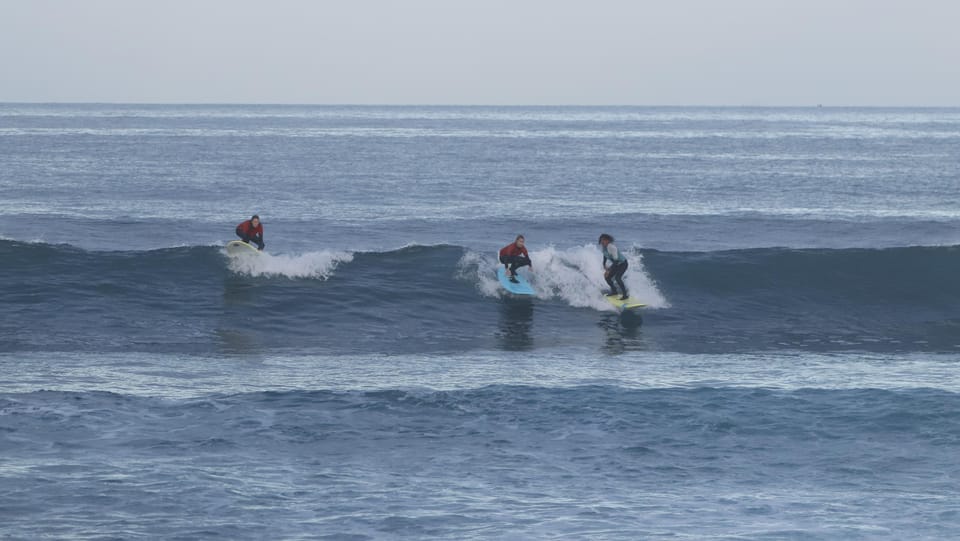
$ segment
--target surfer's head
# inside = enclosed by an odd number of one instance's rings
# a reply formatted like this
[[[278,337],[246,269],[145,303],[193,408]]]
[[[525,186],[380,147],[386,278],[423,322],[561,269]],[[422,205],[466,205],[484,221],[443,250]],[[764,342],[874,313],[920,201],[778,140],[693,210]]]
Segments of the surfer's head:
[[[260,223],[260,219],[258,215],[253,215],[251,219],[251,224],[255,227],[259,225]]]
[[[522,235],[518,235],[515,240],[515,245],[519,247],[523,247],[525,242],[525,237]]]
[[[604,246],[614,241],[614,238],[610,235],[606,233],[603,233],[599,236],[598,243]]]

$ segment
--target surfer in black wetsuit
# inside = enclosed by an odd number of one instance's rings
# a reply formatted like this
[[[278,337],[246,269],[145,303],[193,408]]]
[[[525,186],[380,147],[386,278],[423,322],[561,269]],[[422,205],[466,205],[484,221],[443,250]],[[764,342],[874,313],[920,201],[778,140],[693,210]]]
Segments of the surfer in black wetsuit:
[[[263,250],[265,245],[263,241],[263,228],[258,215],[254,215],[251,219],[238,224],[235,231],[242,241],[249,244],[251,242],[257,245],[259,250]]]
[[[598,242],[602,245],[603,255],[604,278],[610,287],[610,292],[605,295],[610,296],[618,295],[614,280],[622,292],[621,300],[625,300],[629,299],[627,290],[623,280],[623,276],[629,266],[625,255],[617,249],[613,243],[614,239],[611,235],[604,233],[600,235]],[[611,265],[607,266],[609,260]]]

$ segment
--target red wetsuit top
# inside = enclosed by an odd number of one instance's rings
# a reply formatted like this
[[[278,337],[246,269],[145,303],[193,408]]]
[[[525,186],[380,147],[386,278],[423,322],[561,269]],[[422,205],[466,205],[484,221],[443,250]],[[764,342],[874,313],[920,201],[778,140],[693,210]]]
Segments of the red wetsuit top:
[[[243,222],[237,226],[237,231],[242,232],[251,238],[256,238],[258,237],[262,238],[263,230],[262,223],[255,227],[252,225],[251,220],[248,220]]]
[[[515,243],[511,243],[500,250],[499,256],[517,256],[521,254],[525,255],[529,260],[529,255],[525,247],[518,247]]]

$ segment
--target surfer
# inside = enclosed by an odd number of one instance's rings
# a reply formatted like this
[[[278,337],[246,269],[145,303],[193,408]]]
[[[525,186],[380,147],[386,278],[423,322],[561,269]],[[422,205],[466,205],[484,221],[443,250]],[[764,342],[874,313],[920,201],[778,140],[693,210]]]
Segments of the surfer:
[[[258,215],[253,215],[251,219],[241,223],[237,226],[235,231],[242,241],[248,244],[252,242],[257,245],[259,250],[262,251],[265,245],[263,241],[263,228]]]
[[[610,296],[617,296],[617,289],[614,284],[615,280],[622,292],[621,300],[628,300],[628,293],[622,278],[628,267],[628,263],[625,255],[620,252],[614,244],[614,238],[608,234],[604,233],[600,235],[598,242],[602,245],[603,257],[604,276],[607,283],[610,287],[610,291],[605,295]],[[609,260],[611,265],[607,266]]]
[[[504,265],[507,270],[510,281],[514,283],[519,283],[516,277],[516,273],[517,269],[523,266],[529,266],[532,272],[532,264],[528,252],[524,245],[526,240],[523,235],[518,235],[513,243],[506,246],[499,251],[499,260]]]

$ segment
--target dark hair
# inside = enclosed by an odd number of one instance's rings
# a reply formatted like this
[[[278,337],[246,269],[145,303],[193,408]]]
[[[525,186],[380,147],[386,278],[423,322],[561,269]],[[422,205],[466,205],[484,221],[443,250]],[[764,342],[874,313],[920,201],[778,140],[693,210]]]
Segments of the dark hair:
[[[521,239],[525,239],[524,235],[520,234],[516,236],[515,242]]]
[[[256,214],[252,216],[251,221],[255,219],[260,220],[260,217]]]
[[[610,242],[614,242],[614,238],[610,235],[606,233],[603,233],[599,236],[598,243],[600,243],[605,239],[609,241]]]

